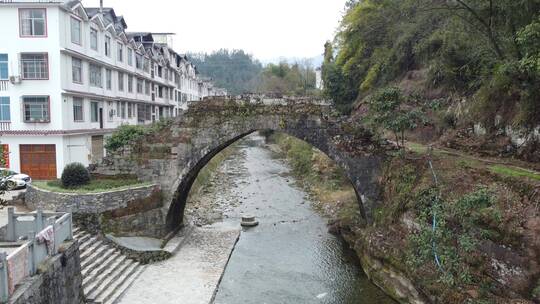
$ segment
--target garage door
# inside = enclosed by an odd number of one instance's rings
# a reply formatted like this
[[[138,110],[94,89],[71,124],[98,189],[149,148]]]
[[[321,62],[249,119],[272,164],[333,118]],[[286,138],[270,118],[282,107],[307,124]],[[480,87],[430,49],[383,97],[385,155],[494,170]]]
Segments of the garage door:
[[[55,145],[20,145],[21,173],[28,174],[32,179],[39,180],[47,180],[56,179],[57,174],[56,169],[56,152]]]

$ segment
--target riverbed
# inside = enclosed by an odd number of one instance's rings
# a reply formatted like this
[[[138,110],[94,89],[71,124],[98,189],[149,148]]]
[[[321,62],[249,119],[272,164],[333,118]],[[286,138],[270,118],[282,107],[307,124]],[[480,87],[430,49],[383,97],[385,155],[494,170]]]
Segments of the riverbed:
[[[229,261],[214,299],[214,304],[261,303],[333,303],[337,304],[358,303],[395,303],[369,281],[363,272],[354,254],[340,238],[328,233],[326,220],[314,210],[308,194],[297,185],[286,162],[270,150],[261,136],[251,135],[237,144],[235,152],[222,163],[208,186],[188,204],[187,214],[195,223],[200,225],[218,222],[238,223],[243,215],[254,215],[260,223],[257,227],[243,230]]]

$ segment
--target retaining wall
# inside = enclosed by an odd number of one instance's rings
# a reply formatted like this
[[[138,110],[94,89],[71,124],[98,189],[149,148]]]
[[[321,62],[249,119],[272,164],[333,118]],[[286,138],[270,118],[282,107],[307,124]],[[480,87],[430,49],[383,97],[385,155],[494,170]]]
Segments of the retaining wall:
[[[141,186],[115,191],[85,194],[51,192],[29,184],[25,197],[25,204],[32,209],[40,208],[44,210],[73,213],[74,220],[83,229],[95,233],[101,232],[124,236],[139,236],[162,237],[165,233],[159,224],[165,222],[165,216],[162,208],[163,204],[161,190],[158,185]]]
[[[44,261],[39,267],[39,273],[24,280],[20,286],[18,286],[14,293],[10,298],[8,304],[41,304],[45,303],[64,304],[80,304],[84,303],[84,293],[82,287],[82,277],[80,264],[79,245],[77,241],[63,243],[60,247],[58,254]]]

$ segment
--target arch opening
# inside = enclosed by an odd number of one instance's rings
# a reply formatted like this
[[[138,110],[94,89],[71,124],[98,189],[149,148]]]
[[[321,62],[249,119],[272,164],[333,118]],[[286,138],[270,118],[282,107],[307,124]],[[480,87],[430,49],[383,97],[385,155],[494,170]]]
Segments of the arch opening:
[[[299,138],[299,137],[280,130],[252,130],[228,140],[207,152],[192,168],[181,180],[172,197],[172,202],[168,210],[166,221],[166,226],[169,231],[173,231],[176,230],[182,226],[184,219],[184,215],[188,201],[189,195],[194,183],[202,169],[218,154],[228,147],[252,134],[256,132],[264,132],[268,131],[275,132],[279,132],[308,144],[310,147],[315,149],[330,159],[337,167],[341,168],[345,178],[354,191],[354,195],[362,218],[366,220],[366,216],[362,195],[354,184],[344,168],[334,159],[327,153],[321,150],[307,140]]]

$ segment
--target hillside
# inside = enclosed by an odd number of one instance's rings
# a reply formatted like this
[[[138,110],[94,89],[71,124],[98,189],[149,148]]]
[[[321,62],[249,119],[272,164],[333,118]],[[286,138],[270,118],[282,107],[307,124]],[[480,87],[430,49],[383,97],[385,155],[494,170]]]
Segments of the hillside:
[[[212,78],[213,82],[218,86],[227,89],[229,93],[235,95],[247,93],[263,93],[293,95],[315,95],[321,93],[315,87],[316,78],[314,68],[310,60],[296,60],[284,58],[277,63],[268,63],[264,66],[257,60],[250,55],[241,50],[229,50],[224,49],[208,54],[191,54],[190,58],[198,68],[198,72],[203,76]]]
[[[479,132],[492,136],[488,141],[495,142],[504,140],[496,137],[502,134],[520,138],[534,147],[539,137],[530,136],[540,124],[540,19],[540,0],[518,0],[514,1],[498,0],[486,1],[459,0],[453,1],[429,0],[414,1],[380,0],[350,1],[347,5],[347,9],[334,42],[326,44],[323,71],[326,95],[334,100],[342,111],[362,115],[367,113],[373,95],[387,88],[397,87],[406,99],[405,106],[427,110],[422,114],[428,118],[421,125],[431,127],[432,137],[427,139],[433,141],[446,134],[447,140],[468,150],[466,142],[455,140],[455,135],[468,136],[476,123]],[[539,161],[538,156],[529,156],[525,159]],[[498,145],[497,149],[506,149],[504,143]],[[512,145],[519,146],[521,141],[514,141]],[[513,134],[509,134],[508,127],[513,129]]]

